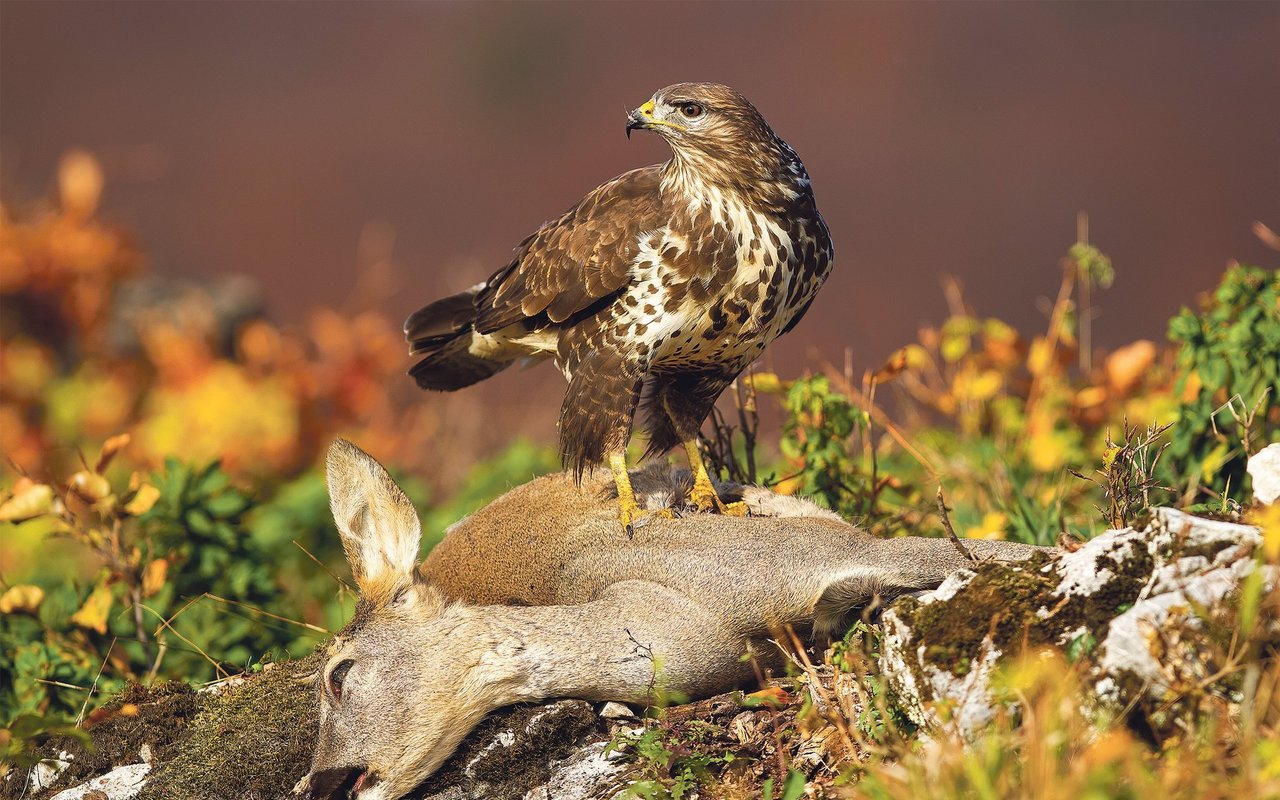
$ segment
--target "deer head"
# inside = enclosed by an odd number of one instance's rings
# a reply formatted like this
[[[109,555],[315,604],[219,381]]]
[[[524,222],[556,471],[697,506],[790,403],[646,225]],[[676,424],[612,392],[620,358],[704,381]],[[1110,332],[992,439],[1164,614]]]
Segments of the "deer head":
[[[361,800],[390,800],[409,792],[444,761],[467,732],[491,709],[484,687],[468,677],[475,662],[473,637],[454,635],[467,618],[466,606],[451,606],[438,591],[417,577],[416,567],[421,527],[413,505],[380,465],[357,447],[339,438],[327,455],[326,474],[332,511],[360,596],[354,619],[330,642],[324,666],[314,676],[320,703],[320,731],[310,770],[293,791],[311,798],[345,797],[350,790]]]

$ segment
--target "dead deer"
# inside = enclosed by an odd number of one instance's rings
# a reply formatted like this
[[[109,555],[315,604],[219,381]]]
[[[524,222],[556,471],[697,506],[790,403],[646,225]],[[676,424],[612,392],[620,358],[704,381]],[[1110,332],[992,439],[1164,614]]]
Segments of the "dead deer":
[[[586,479],[580,488],[570,473],[545,476],[518,487],[458,523],[418,568],[420,525],[414,506],[378,463],[354,445],[339,439],[327,453],[327,478],[333,515],[360,594],[354,617],[331,641],[323,668],[315,676],[320,702],[320,732],[310,771],[294,789],[309,797],[335,797],[351,790],[361,800],[389,800],[406,794],[438,768],[487,713],[509,704],[563,697],[648,704],[661,694],[700,698],[743,685],[754,673],[744,653],[768,657],[770,634],[786,624],[819,632],[837,631],[849,615],[872,601],[932,587],[971,561],[950,541],[927,538],[877,539],[810,502],[751,487],[720,486],[721,493],[746,502],[750,518],[702,514],[673,519],[652,518],[629,538],[619,529],[608,477]],[[670,507],[688,475],[651,468],[632,476],[637,495],[649,507]],[[1036,549],[1015,543],[968,541],[973,558],[1022,559]]]

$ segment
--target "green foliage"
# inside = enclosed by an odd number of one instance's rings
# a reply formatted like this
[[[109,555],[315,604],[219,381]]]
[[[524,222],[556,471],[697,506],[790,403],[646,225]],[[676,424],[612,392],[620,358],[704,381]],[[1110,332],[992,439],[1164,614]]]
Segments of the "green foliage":
[[[1074,263],[1082,280],[1102,288],[1109,288],[1114,280],[1115,273],[1110,259],[1097,248],[1082,242],[1077,242],[1069,249],[1068,259]]]
[[[855,407],[847,396],[833,390],[827,377],[820,375],[799,379],[793,382],[782,399],[786,415],[779,447],[783,456],[803,465],[795,477],[798,492],[819,499],[831,509],[852,512],[868,494],[867,483],[858,459],[852,451],[851,437],[858,431],[865,431],[868,425],[867,414]]]
[[[0,762],[24,770],[34,766],[42,760],[35,752],[40,743],[51,737],[70,737],[86,747],[92,746],[92,740],[88,732],[78,726],[65,723],[58,719],[45,717],[33,714],[21,714],[12,721],[6,729],[0,731]]]
[[[869,742],[884,743],[894,736],[913,732],[918,728],[894,701],[884,677],[879,674],[879,662],[883,629],[859,619],[833,647],[828,659],[834,669],[856,676],[863,701],[857,717],[851,721],[855,729]]]
[[[1183,398],[1162,473],[1167,482],[1182,490],[1186,502],[1198,499],[1203,494],[1240,500],[1249,497],[1245,468],[1249,453],[1280,437],[1280,406],[1277,394],[1280,383],[1280,272],[1238,264],[1227,270],[1216,290],[1205,300],[1199,313],[1184,308],[1169,324],[1168,337],[1178,348],[1176,393]]]
[[[698,788],[713,780],[719,769],[735,761],[737,757],[733,752],[717,747],[698,747],[703,743],[723,735],[723,731],[710,724],[694,721],[687,724],[681,736],[663,724],[650,725],[636,733],[622,733],[609,743],[606,752],[623,751],[638,765],[640,772],[638,779],[631,783],[623,796],[642,798],[646,800],[680,800],[694,796]]]
[[[1107,432],[1106,447],[1098,473],[1108,507],[1098,509],[1112,528],[1122,528],[1132,524],[1155,505],[1152,499],[1153,491],[1160,500],[1167,500],[1168,491],[1155,476],[1161,456],[1169,444],[1163,439],[1173,423],[1160,426],[1150,425],[1145,432],[1129,427],[1126,420],[1120,441],[1113,440],[1111,432]]]
[[[804,774],[796,770],[789,770],[787,777],[778,800],[797,800],[805,796],[807,780]],[[761,788],[763,800],[773,800],[773,780],[770,778],[765,780]]]

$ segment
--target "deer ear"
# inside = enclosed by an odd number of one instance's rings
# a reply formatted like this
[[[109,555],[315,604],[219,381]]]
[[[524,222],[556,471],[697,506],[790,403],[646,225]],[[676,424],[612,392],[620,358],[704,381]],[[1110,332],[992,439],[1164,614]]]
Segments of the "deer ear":
[[[380,464],[355,445],[343,439],[337,439],[329,449],[326,461],[326,477],[333,516],[341,538],[345,554],[362,597],[377,603],[386,602],[413,581],[421,534],[420,522],[413,505]]]

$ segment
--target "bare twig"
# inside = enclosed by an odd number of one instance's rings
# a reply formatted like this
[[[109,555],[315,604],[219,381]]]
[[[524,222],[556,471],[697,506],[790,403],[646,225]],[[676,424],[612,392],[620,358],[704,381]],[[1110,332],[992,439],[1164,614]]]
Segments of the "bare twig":
[[[110,657],[117,640],[114,636],[111,643],[101,663],[97,673],[76,719],[75,725],[78,726],[82,723],[89,703],[97,687],[100,678]]]
[[[948,538],[960,554],[975,564],[980,562],[959,539],[950,521],[942,487],[939,486],[936,497],[936,502],[941,522]]]
[[[308,623],[292,619],[266,611],[246,603],[221,597],[205,591],[204,596],[216,601],[226,604],[247,609],[255,613],[325,635],[331,633],[327,629]]]

